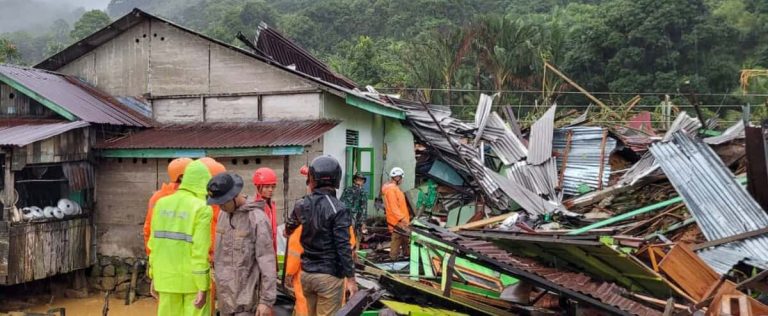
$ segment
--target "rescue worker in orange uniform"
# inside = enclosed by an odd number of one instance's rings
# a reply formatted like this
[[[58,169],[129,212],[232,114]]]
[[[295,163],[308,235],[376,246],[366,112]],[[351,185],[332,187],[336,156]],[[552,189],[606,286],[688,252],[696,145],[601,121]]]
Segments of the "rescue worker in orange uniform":
[[[390,247],[390,259],[394,260],[398,258],[401,252],[407,257],[409,254],[409,237],[410,215],[404,194],[399,187],[403,180],[404,172],[402,168],[394,167],[390,173],[391,181],[382,186],[382,194],[385,206],[386,218],[388,228],[392,236]]]
[[[163,183],[160,189],[152,195],[148,203],[148,207],[143,228],[144,243],[146,255],[150,256],[150,250],[147,246],[150,237],[151,221],[155,204],[160,198],[170,195],[176,192],[182,180],[183,174],[185,169],[193,160],[189,158],[176,158],[170,162],[167,168],[167,172],[169,177],[169,183]]]
[[[264,211],[271,224],[272,232],[273,247],[276,253],[277,251],[276,233],[277,231],[277,219],[276,206],[272,198],[277,182],[277,177],[275,171],[269,168],[264,167],[256,170],[253,176],[253,183],[256,188],[256,193],[254,201],[264,201],[265,203]]]
[[[303,293],[301,282],[301,255],[303,252],[303,248],[301,245],[300,237],[302,232],[301,224],[288,238],[287,250],[285,260],[285,277],[284,284],[288,287],[293,288],[295,300],[293,316],[309,316],[309,312],[306,298]],[[350,242],[352,249],[355,249],[356,241],[353,226],[350,226]],[[303,176],[308,177],[309,168],[304,166],[299,170]],[[308,186],[308,194],[310,193]],[[355,256],[353,251],[353,257]]]

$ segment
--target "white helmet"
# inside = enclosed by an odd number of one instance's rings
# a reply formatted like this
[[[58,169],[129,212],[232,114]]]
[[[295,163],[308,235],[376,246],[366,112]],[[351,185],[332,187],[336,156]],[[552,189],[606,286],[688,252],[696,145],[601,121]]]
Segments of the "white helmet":
[[[399,176],[404,177],[405,174],[403,169],[399,167],[395,167],[393,168],[392,168],[389,175],[392,178]]]

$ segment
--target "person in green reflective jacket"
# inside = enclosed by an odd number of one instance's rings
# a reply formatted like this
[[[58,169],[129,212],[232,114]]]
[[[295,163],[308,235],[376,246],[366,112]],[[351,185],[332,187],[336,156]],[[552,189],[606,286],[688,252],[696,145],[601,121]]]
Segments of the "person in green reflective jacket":
[[[210,303],[206,298],[210,283],[210,267],[208,255],[211,244],[211,230],[212,210],[206,203],[206,188],[211,176],[205,165],[197,159],[186,167],[182,181],[176,193],[157,200],[153,211],[148,246],[150,251],[149,262],[149,276],[152,280],[151,292],[159,300],[157,316],[178,315],[191,316],[210,315]]]

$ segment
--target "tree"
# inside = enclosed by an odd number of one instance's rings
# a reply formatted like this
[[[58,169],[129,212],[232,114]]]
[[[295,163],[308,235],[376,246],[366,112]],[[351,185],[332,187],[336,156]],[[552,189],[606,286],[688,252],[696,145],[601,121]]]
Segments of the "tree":
[[[533,65],[540,62],[540,52],[534,44],[540,42],[539,30],[534,26],[519,19],[513,20],[502,17],[487,17],[479,24],[479,38],[477,42],[481,62],[493,80],[494,90],[499,91],[509,88],[532,88]]]
[[[111,19],[105,12],[98,10],[92,10],[83,14],[79,20],[74,24],[74,28],[70,34],[71,39],[75,42],[80,40],[105,27],[111,23]]]
[[[13,62],[20,57],[14,44],[8,39],[0,38],[0,63]]]
[[[67,47],[71,43],[69,35],[68,35],[71,30],[69,25],[64,19],[59,19],[54,22],[49,31],[49,38],[47,42],[45,51],[44,56],[51,56],[57,53]]]

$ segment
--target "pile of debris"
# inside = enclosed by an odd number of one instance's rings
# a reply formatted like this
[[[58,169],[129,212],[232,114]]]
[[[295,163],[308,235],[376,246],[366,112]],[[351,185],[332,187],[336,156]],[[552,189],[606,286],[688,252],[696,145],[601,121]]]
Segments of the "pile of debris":
[[[764,189],[768,182],[765,129],[741,121],[718,133],[712,125],[681,110],[664,131],[654,130],[650,112],[639,112],[627,124],[592,124],[586,112],[570,122],[563,122],[569,117],[557,117],[557,105],[550,106],[529,128],[522,127],[512,111],[503,111],[503,117],[492,110],[493,96],[482,95],[473,122],[465,122],[452,117],[449,108],[380,96],[408,113],[405,123],[417,140],[417,188],[407,194],[417,220],[412,224],[410,257],[401,262],[387,262],[373,250],[361,251],[360,282],[366,290],[354,297],[345,308],[344,313],[362,313],[367,309],[386,308],[397,313],[461,314],[478,315],[582,313],[644,315],[702,314],[768,315],[768,234],[768,194]]]

